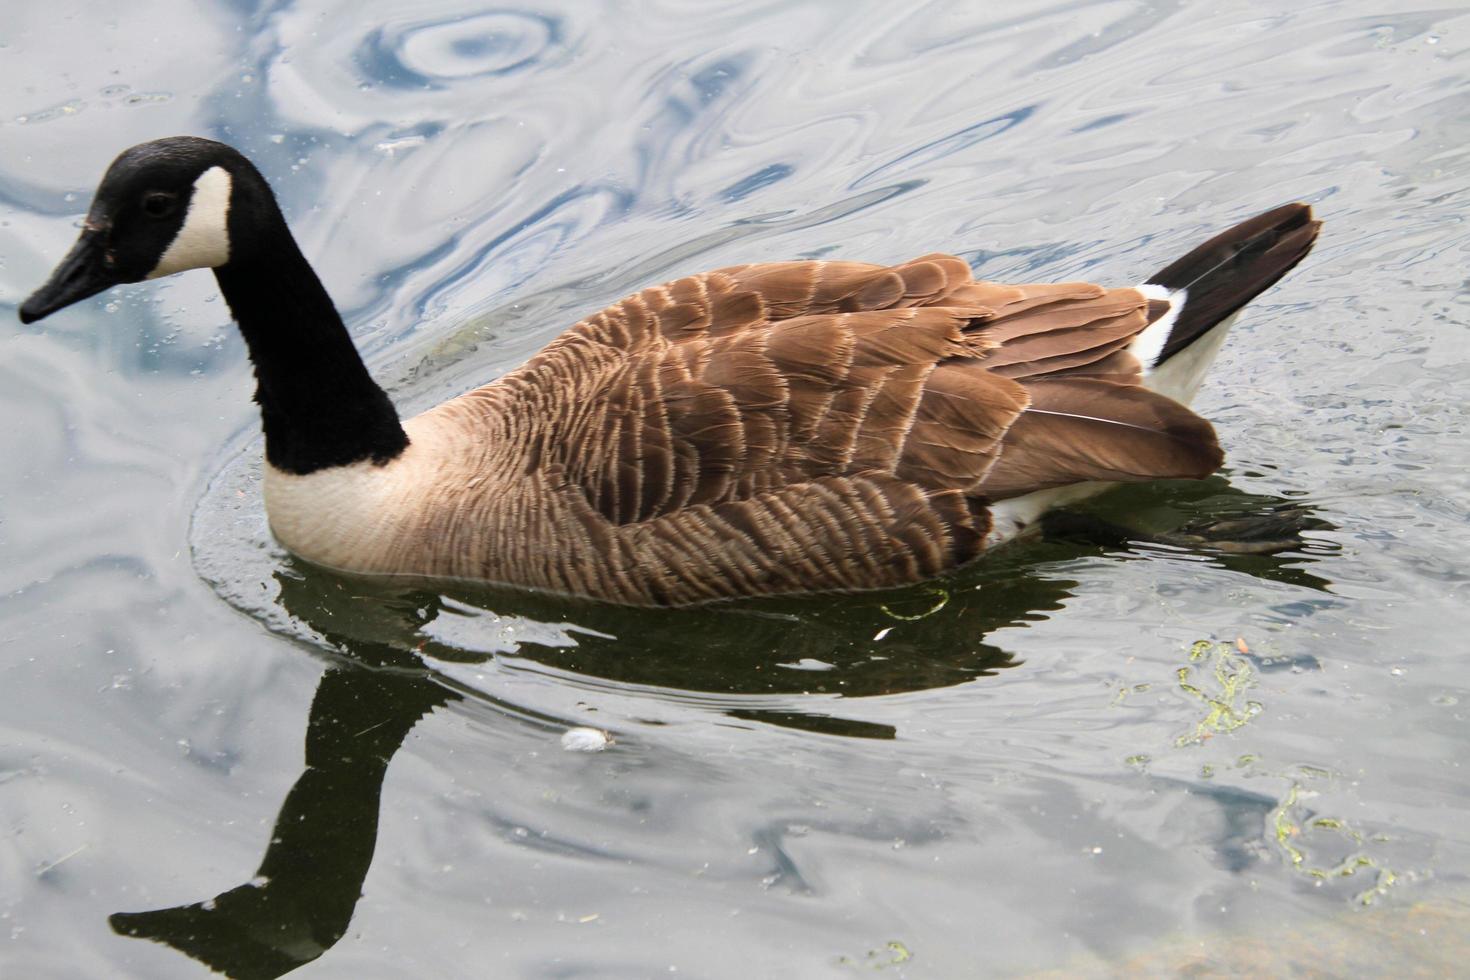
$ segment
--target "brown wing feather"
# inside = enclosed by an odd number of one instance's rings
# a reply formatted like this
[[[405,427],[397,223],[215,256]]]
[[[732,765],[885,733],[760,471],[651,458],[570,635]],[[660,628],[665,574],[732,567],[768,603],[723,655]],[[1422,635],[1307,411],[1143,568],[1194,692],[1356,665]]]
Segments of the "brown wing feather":
[[[1126,347],[1161,311],[1150,313],[1146,299],[1135,289],[1106,290],[1090,284],[1076,283],[1047,287],[1020,286],[1026,292],[1016,303],[997,309],[996,315],[984,328],[985,335],[998,347],[986,360],[985,368],[1012,378],[1040,377],[1094,363]],[[1029,291],[1043,289],[1053,291],[1045,302],[1037,303]],[[1135,384],[1140,372],[1136,363],[1133,370]]]
[[[930,255],[893,267],[844,262],[792,262],[731,267],[646,289],[586,319],[498,385],[521,419],[507,438],[532,448],[554,485],[574,494],[579,533],[618,554],[617,582],[582,581],[603,572],[564,570],[568,589],[658,603],[764,592],[865,588],[921,579],[968,560],[980,551],[989,525],[983,502],[1073,482],[1206,475],[1221,462],[1211,427],[1187,409],[1138,386],[1140,368],[1126,346],[1161,310],[1135,290],[1108,290],[1086,283],[1016,286],[974,281],[966,264],[954,256]]]
[[[589,348],[621,347],[599,374],[596,392],[568,430],[546,441],[554,461],[600,513],[617,524],[649,520],[688,506],[737,500],[824,476],[876,471],[893,474],[903,457],[909,472],[935,471],[951,424],[985,433],[986,453],[963,459],[951,444],[945,478],[920,484],[926,491],[972,486],[993,460],[994,444],[1026,400],[1017,384],[982,372],[966,383],[957,369],[944,369],[945,384],[925,386],[936,367],[955,358],[973,359],[989,342],[965,329],[991,314],[987,308],[918,305],[960,278],[953,260],[922,261],[891,269],[843,263],[792,263],[711,273],[644,291],[586,320],[540,357],[542,371],[553,365],[586,367]],[[865,303],[888,303],[889,309],[839,309]],[[583,386],[564,378],[559,386],[570,393]],[[762,292],[739,292],[746,280]],[[789,316],[768,316],[773,304]]]
[[[989,471],[979,489],[994,500],[1067,484],[1088,481],[1129,482],[1168,478],[1203,478],[1219,467],[1224,459],[1210,424],[1180,404],[1141,387],[1088,378],[1037,379],[1026,386],[1032,401],[1006,433],[1001,458]]]

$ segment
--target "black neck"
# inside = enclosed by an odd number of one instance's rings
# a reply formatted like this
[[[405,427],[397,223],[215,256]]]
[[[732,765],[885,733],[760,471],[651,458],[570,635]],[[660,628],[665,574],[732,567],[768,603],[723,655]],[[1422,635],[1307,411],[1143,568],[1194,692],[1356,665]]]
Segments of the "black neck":
[[[257,228],[247,253],[214,270],[222,292],[244,337],[255,368],[267,459],[277,469],[297,474],[369,460],[381,465],[398,456],[409,443],[387,394],[372,380],[331,300],[277,212],[264,230]]]

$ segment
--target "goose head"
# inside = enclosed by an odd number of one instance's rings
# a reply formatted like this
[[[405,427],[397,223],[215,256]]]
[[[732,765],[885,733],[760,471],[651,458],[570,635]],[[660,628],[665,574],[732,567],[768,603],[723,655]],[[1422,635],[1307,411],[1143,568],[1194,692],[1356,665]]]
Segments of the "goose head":
[[[27,324],[119,284],[137,282],[196,268],[219,268],[232,261],[237,243],[252,241],[249,225],[279,220],[279,210],[263,178],[239,152],[222,143],[195,137],[171,137],[140,144],[121,153],[104,174],[76,243],[47,280],[20,308],[20,319]]]
[[[399,455],[409,443],[390,400],[370,376],[326,290],[300,251],[263,176],[238,151],[222,143],[194,137],[173,137],[140,144],[121,153],[104,174],[75,245],[44,284],[20,306],[20,319],[28,324],[112,287],[198,268],[211,268],[254,364],[268,462],[281,471],[298,475],[365,460],[383,464]]]

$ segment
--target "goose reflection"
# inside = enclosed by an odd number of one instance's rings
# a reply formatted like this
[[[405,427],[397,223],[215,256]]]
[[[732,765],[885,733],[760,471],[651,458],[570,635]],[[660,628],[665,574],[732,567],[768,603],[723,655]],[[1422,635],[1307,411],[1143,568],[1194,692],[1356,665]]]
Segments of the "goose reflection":
[[[319,957],[343,936],[351,919],[376,846],[381,788],[388,764],[419,718],[458,697],[420,670],[394,670],[411,665],[391,651],[382,649],[370,652],[391,654],[374,664],[335,663],[324,672],[312,704],[305,742],[305,768],[281,806],[268,848],[252,880],[206,901],[146,912],[113,914],[108,921],[118,934],[160,941],[228,976],[238,978],[275,978]]]
[[[375,851],[383,780],[389,763],[419,718],[469,696],[499,707],[516,722],[552,728],[573,724],[454,685],[433,664],[480,662],[507,654],[614,684],[720,694],[719,710],[730,717],[849,737],[892,738],[892,726],[829,716],[804,704],[810,693],[862,698],[973,682],[1020,662],[988,637],[1044,619],[1062,607],[1078,584],[1054,570],[1078,558],[1107,553],[1123,559],[1145,557],[1150,547],[1188,548],[1236,571],[1323,591],[1329,583],[1303,570],[1325,546],[1304,543],[1300,530],[1327,527],[1307,506],[1283,499],[1243,494],[1219,477],[1199,483],[1133,488],[1116,509],[1146,516],[1153,528],[1126,532],[1108,522],[1109,505],[1057,522],[1054,537],[991,559],[951,580],[892,592],[724,605],[702,610],[628,610],[536,595],[475,592],[368,593],[361,582],[294,565],[277,574],[279,604],[332,648],[307,721],[304,770],[282,804],[268,848],[253,878],[206,901],[151,911],[115,913],[109,922],[118,934],[162,942],[232,978],[274,978],[319,958],[341,938],[350,923]],[[531,623],[576,625],[517,640],[500,653],[453,641],[476,627],[475,616],[483,609]]]

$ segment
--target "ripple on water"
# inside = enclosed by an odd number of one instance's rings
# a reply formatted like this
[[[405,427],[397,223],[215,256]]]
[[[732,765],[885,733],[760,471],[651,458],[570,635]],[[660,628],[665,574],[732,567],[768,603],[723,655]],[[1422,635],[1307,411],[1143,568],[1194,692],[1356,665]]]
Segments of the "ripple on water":
[[[362,42],[353,59],[367,81],[395,87],[443,86],[470,78],[508,76],[525,70],[542,60],[549,50],[561,42],[561,26],[558,18],[521,11],[495,11],[471,17],[381,27],[371,32]]]

